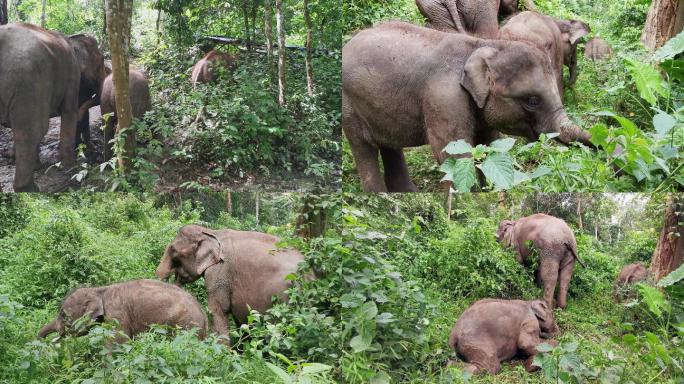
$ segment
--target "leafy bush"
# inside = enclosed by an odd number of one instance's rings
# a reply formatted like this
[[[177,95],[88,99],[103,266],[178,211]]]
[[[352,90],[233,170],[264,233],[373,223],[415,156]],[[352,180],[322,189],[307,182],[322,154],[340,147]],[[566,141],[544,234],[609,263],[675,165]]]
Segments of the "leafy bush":
[[[586,264],[586,268],[582,267],[579,263],[575,263],[573,271],[573,275],[568,292],[570,296],[579,298],[589,296],[596,292],[609,292],[615,280],[619,269],[618,262],[614,256],[596,250],[597,246],[593,244],[594,238],[585,234],[577,235],[578,255]]]

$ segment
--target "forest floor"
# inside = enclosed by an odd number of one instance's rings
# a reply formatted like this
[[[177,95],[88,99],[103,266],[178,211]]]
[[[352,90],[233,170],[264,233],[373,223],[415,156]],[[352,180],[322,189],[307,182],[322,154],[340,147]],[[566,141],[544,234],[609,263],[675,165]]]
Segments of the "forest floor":
[[[61,119],[58,117],[50,119],[48,132],[40,143],[40,166],[34,173],[36,183],[42,192],[54,193],[66,191],[71,188],[78,188],[78,183],[72,179],[71,173],[55,166],[60,161],[58,150]],[[13,137],[11,128],[0,126],[0,191],[13,191],[12,187],[15,173],[15,161],[11,154],[13,147]],[[103,146],[103,131],[98,128],[102,126],[102,119],[99,106],[90,109],[91,140],[96,154],[101,154]],[[80,164],[85,159],[76,159]],[[101,161],[102,156],[98,155]]]

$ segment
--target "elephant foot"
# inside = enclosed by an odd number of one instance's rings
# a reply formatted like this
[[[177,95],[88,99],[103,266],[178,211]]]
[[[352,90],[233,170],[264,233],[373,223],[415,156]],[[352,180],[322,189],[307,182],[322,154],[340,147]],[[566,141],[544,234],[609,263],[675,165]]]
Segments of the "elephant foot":
[[[524,366],[527,372],[534,372],[540,369],[540,367],[533,365],[534,357],[536,356],[532,355],[527,358],[524,364]]]

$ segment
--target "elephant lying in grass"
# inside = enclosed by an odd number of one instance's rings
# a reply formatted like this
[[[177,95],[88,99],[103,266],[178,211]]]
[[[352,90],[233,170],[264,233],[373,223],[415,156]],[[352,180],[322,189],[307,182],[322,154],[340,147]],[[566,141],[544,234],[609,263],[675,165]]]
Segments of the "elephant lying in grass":
[[[531,251],[528,245],[529,241],[539,252],[539,263],[537,275],[544,288],[544,299],[549,307],[553,309],[553,300],[557,282],[559,281],[558,301],[557,303],[560,308],[565,308],[567,301],[567,294],[574,267],[575,259],[584,266],[583,262],[579,259],[576,240],[573,232],[563,220],[546,214],[538,213],[515,221],[505,220],[500,223],[497,235],[497,240],[506,246],[514,249],[517,253],[517,261],[528,266],[530,262],[529,257]]]
[[[649,276],[650,272],[645,266],[642,262],[635,263],[626,265],[622,268],[616,281],[616,285],[623,286],[633,284],[646,280]]]
[[[285,277],[297,272],[298,265],[305,259],[300,252],[290,249],[279,249],[276,245],[278,238],[268,234],[256,232],[229,230],[213,230],[196,225],[187,225],[182,228],[176,237],[167,248],[156,272],[157,277],[166,279],[175,274],[176,284],[181,285],[191,283],[204,276],[209,309],[212,314],[213,324],[212,328],[217,334],[229,337],[228,315],[231,314],[238,325],[246,324],[250,309],[263,312],[272,307],[273,296],[287,301],[286,291],[293,283]]]
[[[192,295],[180,288],[173,285],[154,280],[135,280],[101,287],[85,288],[78,288],[66,297],[62,303],[58,316],[39,331],[38,337],[43,338],[53,332],[57,332],[61,335],[74,331],[74,322],[88,313],[91,320],[95,322],[101,322],[111,319],[117,319],[122,332],[130,338],[139,333],[145,332],[154,324],[158,324],[187,329],[198,328],[198,337],[205,338],[207,329],[207,318],[198,302]],[[81,330],[78,335],[84,334],[88,330]]]
[[[558,330],[552,310],[541,300],[530,301],[512,300],[484,299],[476,302],[461,315],[452,330],[449,339],[449,346],[457,353],[468,362],[464,370],[474,374],[486,371],[492,374],[497,374],[500,370],[500,362],[511,359],[521,353],[527,357],[525,367],[529,372],[536,369],[532,364],[534,357],[537,353],[536,346],[545,342],[555,346],[556,342],[552,340],[541,340],[556,334]]]

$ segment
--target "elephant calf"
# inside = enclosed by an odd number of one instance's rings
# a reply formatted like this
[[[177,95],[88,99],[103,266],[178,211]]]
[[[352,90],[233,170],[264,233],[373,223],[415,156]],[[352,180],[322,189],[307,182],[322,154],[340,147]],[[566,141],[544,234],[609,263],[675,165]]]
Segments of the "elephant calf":
[[[604,40],[598,37],[593,37],[585,46],[585,57],[593,61],[597,61],[602,60],[611,56],[613,52],[609,44]]]
[[[209,309],[212,314],[213,329],[217,334],[229,337],[228,315],[231,314],[238,325],[246,323],[250,308],[262,312],[272,307],[273,297],[278,297],[282,300],[287,300],[286,290],[293,284],[286,277],[297,272],[298,264],[305,259],[300,252],[290,249],[279,249],[276,245],[278,238],[268,234],[256,232],[229,230],[212,230],[196,225],[187,225],[180,229],[179,233],[167,248],[156,272],[157,277],[167,279],[174,274],[176,279],[176,284],[188,284],[204,276]]]
[[[137,280],[100,287],[86,288],[78,288],[64,299],[58,316],[39,331],[38,337],[43,338],[52,332],[65,333],[73,328],[73,322],[87,314],[96,322],[101,322],[107,319],[117,319],[122,331],[129,337],[148,330],[152,324],[167,325],[173,327],[177,326],[186,329],[199,328],[198,336],[202,338],[206,337],[207,323],[207,318],[198,302],[193,296],[182,289],[173,285],[154,280]]]
[[[144,74],[137,70],[129,69],[129,94],[132,110],[132,116],[138,119],[142,119],[147,111],[151,110],[151,99],[148,80]],[[103,115],[109,113],[115,114],[108,120],[104,136],[105,143],[104,150],[104,160],[107,161],[112,157],[113,153],[111,141],[113,140],[117,122],[115,96],[115,90],[113,80],[113,73],[106,77],[102,88],[101,103],[101,112]]]
[[[538,213],[515,221],[505,220],[500,223],[497,235],[497,240],[506,246],[514,249],[517,253],[517,261],[526,265],[530,263],[529,257],[530,251],[527,243],[531,241],[534,247],[539,250],[539,266],[537,272],[538,282],[543,283],[544,293],[544,299],[549,307],[553,307],[553,301],[556,284],[560,279],[560,287],[558,293],[558,304],[559,308],[565,308],[567,301],[567,294],[574,267],[575,259],[584,265],[578,256],[576,240],[572,231],[564,221],[549,215]]]
[[[545,52],[551,61],[557,81],[559,93],[563,95],[563,63],[569,68],[570,73],[569,84],[573,84],[577,76],[577,61],[576,48],[580,38],[590,33],[590,28],[586,23],[576,20],[559,20],[534,12],[525,11],[518,14],[509,19],[500,31],[500,39],[512,40],[525,42]]]
[[[215,81],[217,77],[217,68],[221,67],[229,71],[233,69],[236,63],[236,57],[228,53],[220,52],[211,49],[201,60],[199,60],[192,69],[191,82],[194,88],[199,83],[209,83]]]
[[[622,268],[616,281],[617,285],[622,286],[626,285],[633,284],[646,280],[649,276],[649,271],[643,263],[640,262],[627,265]]]
[[[556,342],[552,339],[542,341],[542,337],[549,337],[558,332],[553,313],[544,301],[536,300],[532,301],[485,299],[476,302],[461,315],[452,330],[449,339],[449,345],[453,350],[467,361],[466,371],[476,374],[486,371],[496,375],[500,370],[500,362],[511,359],[521,352],[528,357],[525,363],[525,367],[529,372],[536,369],[532,364],[538,345],[545,342],[555,346]]]

